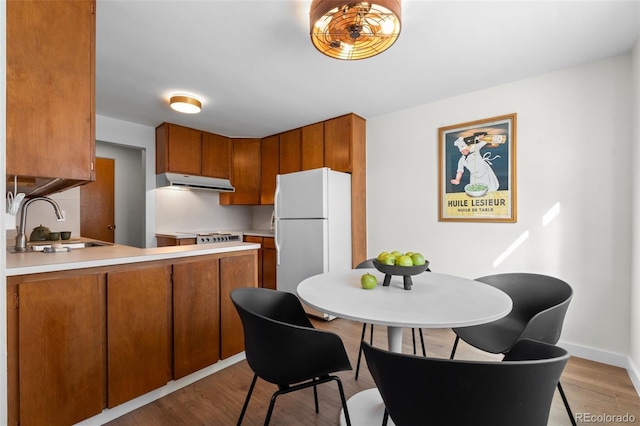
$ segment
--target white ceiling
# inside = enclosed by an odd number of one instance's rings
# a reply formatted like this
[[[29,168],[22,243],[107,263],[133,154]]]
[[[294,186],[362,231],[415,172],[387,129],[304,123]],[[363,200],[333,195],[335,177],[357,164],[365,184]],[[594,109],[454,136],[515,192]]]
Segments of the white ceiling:
[[[328,58],[316,51],[309,39],[308,15],[310,0],[211,0],[205,1],[97,0],[96,114],[155,127],[165,121],[233,137],[263,137],[351,112],[369,118],[477,90],[629,52],[638,39],[640,24],[640,0],[628,1],[524,1],[450,1],[402,0],[402,31],[398,41],[387,51],[371,59],[349,62]],[[175,92],[193,93],[203,100],[203,112],[195,115],[179,114],[168,107],[168,97]]]

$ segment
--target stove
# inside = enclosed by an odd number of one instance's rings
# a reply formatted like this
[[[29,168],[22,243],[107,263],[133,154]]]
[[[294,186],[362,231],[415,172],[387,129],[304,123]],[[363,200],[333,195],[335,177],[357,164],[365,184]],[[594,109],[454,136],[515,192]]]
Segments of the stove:
[[[241,242],[243,238],[242,232],[225,231],[205,232],[200,231],[195,233],[196,235],[196,244],[205,244],[225,242]]]

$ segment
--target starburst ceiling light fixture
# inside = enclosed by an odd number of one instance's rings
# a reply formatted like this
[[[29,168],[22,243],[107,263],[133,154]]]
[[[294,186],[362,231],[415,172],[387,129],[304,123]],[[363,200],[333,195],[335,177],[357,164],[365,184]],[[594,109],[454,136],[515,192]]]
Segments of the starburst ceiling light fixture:
[[[196,96],[185,94],[176,94],[171,96],[170,100],[170,104],[171,108],[179,112],[191,114],[199,113],[201,111],[202,107],[200,100],[195,97]]]
[[[310,7],[310,35],[313,44],[320,52],[330,57],[343,60],[357,60],[369,58],[379,54],[391,47],[398,38],[401,28],[401,0],[375,0],[371,2],[359,2],[340,0],[313,0]]]

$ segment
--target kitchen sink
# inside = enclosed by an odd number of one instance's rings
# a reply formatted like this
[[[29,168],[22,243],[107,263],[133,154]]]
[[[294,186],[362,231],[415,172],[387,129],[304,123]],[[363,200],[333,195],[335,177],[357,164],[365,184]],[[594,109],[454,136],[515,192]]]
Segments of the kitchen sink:
[[[59,242],[55,243],[51,242],[41,242],[39,243],[31,242],[27,244],[26,252],[45,252],[62,251],[80,249],[105,246],[112,246],[115,244],[106,242],[93,240],[95,241],[79,241]],[[12,253],[18,253],[13,246],[8,246],[7,250]]]

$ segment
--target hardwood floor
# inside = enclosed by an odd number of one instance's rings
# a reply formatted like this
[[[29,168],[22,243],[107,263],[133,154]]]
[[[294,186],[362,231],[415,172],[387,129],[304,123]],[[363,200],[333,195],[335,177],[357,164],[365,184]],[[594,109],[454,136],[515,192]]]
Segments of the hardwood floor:
[[[203,379],[110,422],[109,426],[202,425],[235,425],[253,375],[245,360]],[[615,415],[635,416],[635,422],[640,422],[640,399],[624,369],[578,358],[572,357],[564,370],[561,382],[574,413],[582,416]],[[278,397],[270,425],[317,425],[339,425],[340,400],[335,382],[318,387],[320,414],[315,414],[312,390],[307,389]],[[342,379],[347,399],[358,392],[375,386],[363,358],[358,381],[354,379],[362,324],[341,319],[328,322],[313,320],[315,327],[333,331],[341,336],[351,360],[354,371],[337,373]],[[259,379],[242,425],[262,425],[275,386]],[[437,357],[448,357],[454,340],[454,333],[448,329],[424,329],[427,355]],[[548,424],[555,426],[572,425],[556,390]],[[501,357],[481,352],[461,341],[456,354],[456,359],[499,359]],[[375,327],[374,344],[386,348],[386,331],[384,327]],[[411,332],[405,329],[403,344],[404,353],[412,353]],[[591,424],[604,424],[593,417],[589,417]],[[603,423],[618,424],[610,421]]]

